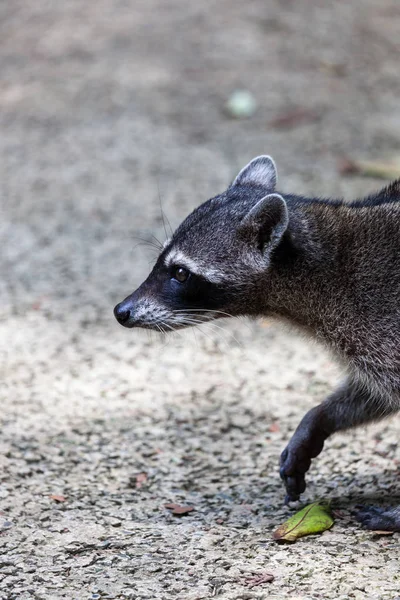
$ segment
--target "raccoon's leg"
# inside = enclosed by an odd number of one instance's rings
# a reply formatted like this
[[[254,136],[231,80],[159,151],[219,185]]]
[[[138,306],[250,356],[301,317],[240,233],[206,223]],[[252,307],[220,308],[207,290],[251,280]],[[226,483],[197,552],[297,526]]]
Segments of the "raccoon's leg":
[[[380,397],[351,379],[349,379],[318,406],[311,409],[303,418],[288,445],[281,456],[280,474],[285,484],[287,492],[285,502],[297,500],[306,487],[305,474],[309,469],[312,459],[320,454],[326,439],[333,433],[383,418],[396,411],[385,398]]]
[[[370,506],[364,507],[356,514],[356,519],[364,526],[368,529],[374,530],[393,531],[400,531],[400,506],[388,509],[377,507]]]

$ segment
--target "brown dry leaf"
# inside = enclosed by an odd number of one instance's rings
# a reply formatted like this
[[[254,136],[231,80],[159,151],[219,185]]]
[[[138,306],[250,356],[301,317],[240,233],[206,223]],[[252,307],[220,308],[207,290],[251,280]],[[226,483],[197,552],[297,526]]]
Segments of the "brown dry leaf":
[[[276,432],[280,431],[280,427],[278,423],[276,422],[275,422],[270,425],[269,430],[271,432]]]
[[[245,579],[245,583],[248,587],[252,588],[256,586],[261,585],[264,583],[270,583],[274,581],[275,577],[270,573],[264,572],[266,573],[261,573]]]
[[[188,506],[180,505],[174,503],[170,503],[163,506],[168,509],[171,510],[172,514],[177,515],[183,515],[187,514],[191,512],[196,509],[192,506]]]
[[[320,61],[320,68],[324,71],[331,75],[338,77],[345,77],[347,73],[347,65],[344,63],[336,63],[328,61]]]
[[[340,174],[345,175],[358,175],[382,179],[392,180],[400,177],[400,158],[396,157],[386,162],[380,161],[374,161],[354,160],[347,157],[340,157],[338,164],[338,169]]]
[[[58,503],[62,503],[66,501],[66,497],[62,496],[63,495],[52,494],[51,496],[50,494],[50,499],[51,499]]]
[[[323,111],[319,109],[299,108],[289,110],[276,117],[269,122],[269,126],[278,129],[288,129],[308,123],[317,121],[321,119],[323,115]]]
[[[337,164],[339,173],[342,175],[348,175],[357,174],[359,173],[359,169],[356,161],[352,160],[345,156],[341,156],[338,160]]]
[[[147,482],[147,473],[143,472],[136,474],[136,477],[135,486],[138,490],[139,489]]]

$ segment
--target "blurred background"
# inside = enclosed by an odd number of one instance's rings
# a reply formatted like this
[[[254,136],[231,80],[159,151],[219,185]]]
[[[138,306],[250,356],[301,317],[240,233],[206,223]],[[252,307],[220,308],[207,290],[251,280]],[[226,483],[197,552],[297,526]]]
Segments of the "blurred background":
[[[400,133],[398,60],[399,10],[397,1],[373,2],[349,2],[269,1],[184,3],[177,0],[126,1],[86,3],[79,0],[58,3],[41,1],[29,4],[16,1],[1,4],[1,134],[2,272],[9,273],[9,280],[2,276],[3,313],[23,312],[42,296],[51,296],[49,310],[57,312],[57,302],[94,318],[109,316],[111,305],[136,285],[148,268],[140,268],[134,248],[134,235],[163,236],[158,193],[173,227],[197,204],[225,188],[232,177],[248,160],[260,153],[272,154],[278,165],[281,191],[350,197],[377,188],[380,182],[339,178],[336,161],[342,154],[355,158],[376,157],[399,150]],[[245,119],[232,119],[225,107],[235,90],[247,90],[258,107]]]
[[[280,192],[355,198],[383,186],[386,181],[346,174],[352,161],[392,161],[400,152],[400,4],[396,1],[226,0],[195,2],[173,0],[23,1],[0,3],[0,344],[2,508],[9,552],[27,552],[32,569],[7,576],[2,584],[7,597],[29,598],[29,585],[48,599],[51,585],[55,597],[71,597],[64,589],[83,590],[88,598],[97,585],[107,597],[167,598],[161,578],[174,598],[202,598],[227,584],[213,584],[215,556],[210,535],[217,536],[221,558],[229,547],[233,573],[251,543],[244,533],[249,525],[258,533],[286,514],[276,466],[279,454],[304,411],[324,397],[336,380],[339,372],[325,353],[271,323],[232,323],[223,331],[188,332],[166,340],[122,329],[113,318],[112,308],[142,281],[155,257],[150,247],[138,246],[138,239],[165,238],[159,201],[173,228],[198,204],[224,189],[242,166],[257,154],[270,153],[277,162]],[[367,443],[359,432],[333,442],[310,478],[310,494],[331,494],[341,499],[376,491],[376,468],[390,470],[399,434],[388,423]],[[34,574],[47,568],[50,555],[63,564],[67,545],[110,539],[136,528],[134,546],[153,552],[162,536],[171,556],[160,566],[164,578],[149,572],[149,560],[126,548],[138,571],[128,576],[123,559],[103,571],[97,566],[73,571],[72,580],[60,569],[50,583]],[[307,594],[317,585],[311,578],[296,579],[296,566],[264,546],[249,560],[256,571],[261,555],[280,573],[279,588],[282,594],[294,583]],[[369,578],[370,591],[392,578],[360,564],[344,566],[350,588],[357,577]],[[179,528],[163,508],[163,502],[193,503],[197,508]],[[313,569],[320,569],[319,591],[330,598],[334,573],[325,573],[323,544]],[[196,533],[204,542],[191,575],[185,563]],[[369,458],[378,444],[384,444],[382,464]],[[395,475],[389,472],[383,484],[389,494]],[[226,527],[223,534],[207,533],[210,526]],[[38,555],[32,540],[37,536],[44,542]],[[362,456],[365,462],[355,465],[353,456]],[[136,596],[128,595],[134,579]]]

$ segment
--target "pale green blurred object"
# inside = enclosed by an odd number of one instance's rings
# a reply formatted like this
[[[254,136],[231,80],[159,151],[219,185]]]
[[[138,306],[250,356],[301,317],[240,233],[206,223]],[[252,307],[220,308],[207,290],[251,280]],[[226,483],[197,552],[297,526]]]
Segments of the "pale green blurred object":
[[[285,541],[294,542],[300,537],[311,534],[320,533],[330,528],[334,524],[334,520],[330,508],[328,504],[320,502],[316,502],[307,506],[298,512],[277,528],[273,534],[273,539],[277,541]]]
[[[235,90],[231,95],[226,103],[225,108],[226,113],[231,117],[238,119],[251,117],[254,113],[257,107],[256,101],[253,95],[249,91],[245,90]]]

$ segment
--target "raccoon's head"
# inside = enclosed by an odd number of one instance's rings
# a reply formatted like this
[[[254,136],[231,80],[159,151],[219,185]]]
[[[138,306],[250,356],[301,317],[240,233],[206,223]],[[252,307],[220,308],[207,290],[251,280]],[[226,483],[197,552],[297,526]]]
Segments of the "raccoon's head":
[[[272,254],[279,244],[288,224],[288,211],[284,199],[275,193],[276,179],[276,166],[269,156],[259,156],[243,168],[226,191],[202,204],[189,215],[165,244],[150,275],[139,288],[115,307],[114,314],[119,323],[127,327],[142,327],[162,331],[169,331],[225,316],[235,316],[258,313],[252,302],[255,290],[266,283]]]

